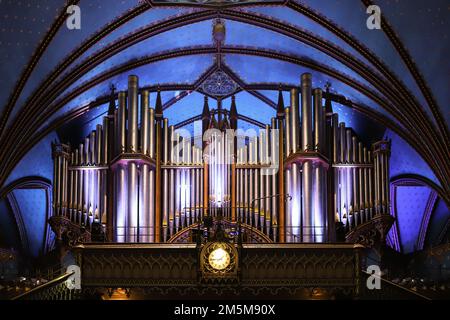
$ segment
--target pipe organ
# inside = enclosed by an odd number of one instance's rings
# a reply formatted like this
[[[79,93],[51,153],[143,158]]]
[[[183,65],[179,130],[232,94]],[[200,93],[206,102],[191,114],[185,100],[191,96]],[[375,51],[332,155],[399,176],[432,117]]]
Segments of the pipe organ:
[[[64,218],[72,224],[92,231],[94,225],[100,225],[110,242],[167,242],[182,233],[199,225],[206,216],[227,220],[231,225],[242,226],[275,242],[336,242],[336,227],[341,226],[348,233],[378,216],[390,214],[389,183],[389,166],[390,144],[386,141],[380,141],[370,146],[364,145],[352,130],[339,120],[338,114],[333,113],[329,93],[312,87],[312,77],[308,73],[301,76],[300,86],[290,89],[290,104],[285,106],[280,89],[276,116],[258,132],[244,131],[238,128],[238,115],[234,96],[229,111],[219,108],[214,112],[209,108],[207,97],[203,105],[201,141],[192,138],[189,132],[177,129],[164,116],[160,91],[152,108],[148,91],[140,90],[137,76],[128,76],[128,91],[118,92],[117,99],[113,92],[108,113],[100,124],[76,148],[66,144],[54,144],[53,215]]]

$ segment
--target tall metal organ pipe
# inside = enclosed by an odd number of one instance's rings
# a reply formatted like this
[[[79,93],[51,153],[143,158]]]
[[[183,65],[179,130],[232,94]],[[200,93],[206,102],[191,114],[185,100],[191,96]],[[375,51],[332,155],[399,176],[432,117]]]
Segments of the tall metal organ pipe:
[[[175,129],[162,115],[162,103],[158,92],[156,110],[150,107],[148,90],[141,91],[139,105],[138,80],[136,76],[129,76],[128,93],[119,91],[117,111],[113,93],[108,114],[82,142],[78,147],[72,149],[69,145],[55,143],[53,147],[53,215],[66,217],[73,223],[92,232],[94,223],[99,223],[108,235],[107,239],[119,242],[136,242],[175,241],[183,229],[201,221],[204,215],[210,213],[215,217],[221,211],[225,220],[231,221],[235,211],[237,220],[255,232],[260,232],[274,241],[303,242],[328,242],[329,228],[334,225],[333,218],[344,226],[346,235],[378,215],[390,214],[389,173],[390,144],[387,140],[374,143],[371,150],[361,142],[351,128],[346,127],[327,104],[327,122],[322,101],[322,89],[311,89],[312,81],[310,74],[302,74],[301,79],[301,101],[298,88],[290,89],[290,106],[286,109],[281,102],[277,110],[277,119],[272,118],[270,124],[265,124],[256,136],[236,139],[245,142],[233,151],[234,138],[224,133],[230,125],[227,112],[220,111],[219,122],[206,111],[202,123],[216,130],[207,143],[210,147],[210,153],[204,155],[194,139]],[[279,151],[280,133],[285,151]],[[235,168],[229,163],[236,151]],[[158,209],[161,214],[159,227],[156,222]],[[328,208],[333,210],[328,217]],[[158,124],[162,130],[156,130]]]

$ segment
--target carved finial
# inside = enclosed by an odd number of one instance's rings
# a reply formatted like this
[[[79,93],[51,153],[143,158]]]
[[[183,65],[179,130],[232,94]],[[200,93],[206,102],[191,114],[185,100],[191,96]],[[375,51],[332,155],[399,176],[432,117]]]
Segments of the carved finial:
[[[110,92],[111,90],[110,97],[110,102],[108,110],[108,115],[114,115],[114,112],[116,108],[115,101],[115,92],[116,88],[113,83],[112,85],[111,83],[110,88]]]
[[[158,85],[157,91],[157,95],[155,107],[155,118],[161,120],[163,117],[163,108],[161,95],[161,91],[159,86]]]
[[[279,90],[277,106],[277,118],[279,119],[283,119],[285,114],[284,113],[285,111],[284,102],[282,88],[281,83],[279,86]]]

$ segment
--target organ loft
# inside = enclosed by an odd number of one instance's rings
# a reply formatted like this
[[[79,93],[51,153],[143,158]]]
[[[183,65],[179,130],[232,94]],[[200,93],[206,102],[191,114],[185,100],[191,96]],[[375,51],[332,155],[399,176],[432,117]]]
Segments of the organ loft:
[[[98,250],[108,243],[122,250],[131,244],[142,244],[142,248],[154,244],[170,244],[175,248],[180,244],[194,244],[197,250],[218,242],[216,250],[230,249],[223,266],[215,269],[206,256],[202,261],[219,280],[230,276],[223,271],[238,257],[237,248],[259,244],[271,244],[292,249],[297,243],[303,250],[316,243],[345,248],[344,252],[351,257],[365,245],[379,251],[394,220],[389,213],[390,201],[388,181],[390,148],[389,141],[379,141],[371,145],[364,145],[353,131],[334,113],[329,91],[312,87],[312,73],[301,74],[299,85],[288,89],[289,101],[286,105],[280,87],[275,118],[257,130],[240,129],[237,111],[238,100],[232,95],[230,109],[222,109],[220,98],[216,108],[211,108],[208,97],[204,97],[201,118],[195,122],[194,135],[173,125],[164,116],[161,92],[157,90],[155,101],[150,101],[148,91],[139,88],[139,78],[133,74],[128,77],[128,90],[119,92],[116,107],[113,90],[107,116],[79,145],[53,144],[54,173],[53,212],[50,223],[61,246],[69,245],[82,256],[92,245]],[[235,264],[232,275],[238,283],[242,275],[237,273],[239,266]]]
[[[176,0],[112,1],[106,8],[101,0],[70,1],[70,16],[81,14],[80,29],[66,29],[67,3],[43,37],[28,64],[22,68],[13,62],[20,58],[8,43],[28,43],[38,32],[38,24],[26,27],[33,20],[10,2],[0,5],[12,13],[0,14],[20,34],[0,41],[9,58],[1,65],[2,73],[11,78],[11,95],[3,107],[7,86],[0,94],[0,299],[80,299],[119,300],[210,299],[227,301],[233,299],[427,299],[449,295],[450,181],[448,129],[438,103],[442,93],[435,84],[447,83],[437,71],[443,69],[439,61],[429,61],[416,70],[421,61],[414,62],[404,44],[388,22],[386,11],[404,4],[383,7],[382,29],[366,29],[366,24],[353,29],[369,7],[364,0],[359,5],[273,0]],[[369,284],[380,281],[382,290],[375,290]],[[407,10],[426,12],[409,3]],[[57,10],[48,3],[47,13]],[[433,47],[443,42],[433,38]],[[375,45],[367,34],[378,38]]]

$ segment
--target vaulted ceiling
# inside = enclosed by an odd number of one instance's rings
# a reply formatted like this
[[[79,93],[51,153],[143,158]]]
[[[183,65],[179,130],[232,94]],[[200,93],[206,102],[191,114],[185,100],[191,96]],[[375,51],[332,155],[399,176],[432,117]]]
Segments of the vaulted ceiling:
[[[435,0],[431,8],[427,2],[419,0],[385,0],[223,1],[208,0],[202,1],[74,0],[62,4],[52,0],[3,0],[0,4],[0,58],[1,62],[0,95],[0,186],[19,161],[38,141],[56,129],[63,140],[70,140],[80,126],[89,131],[107,110],[111,84],[119,90],[126,90],[127,74],[138,74],[141,86],[153,91],[150,98],[154,103],[154,93],[158,87],[163,91],[164,112],[172,124],[189,127],[201,112],[205,81],[219,70],[236,85],[236,99],[242,127],[251,127],[266,123],[275,115],[274,106],[279,88],[285,90],[285,101],[289,101],[286,90],[298,85],[301,72],[312,72],[314,86],[324,88],[330,84],[328,97],[333,100],[334,111],[366,141],[382,137],[385,128],[389,128],[408,143],[428,164],[439,182],[442,195],[449,201],[450,180],[448,123],[450,118],[448,81],[450,48],[448,37],[450,9],[446,0]],[[382,13],[382,30],[368,30],[366,7],[372,4],[380,5]],[[69,4],[78,4],[81,10],[81,30],[69,30],[66,26],[66,9]],[[213,40],[212,30],[214,22],[220,18],[226,28],[226,38],[219,47]],[[224,109],[229,107],[229,97],[225,96],[222,102]]]

